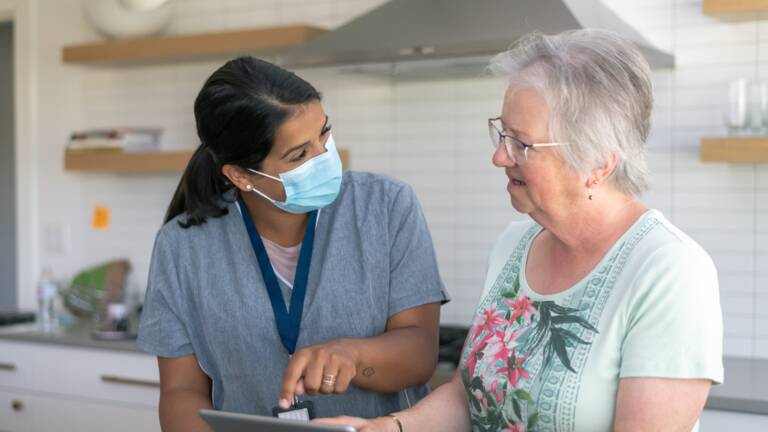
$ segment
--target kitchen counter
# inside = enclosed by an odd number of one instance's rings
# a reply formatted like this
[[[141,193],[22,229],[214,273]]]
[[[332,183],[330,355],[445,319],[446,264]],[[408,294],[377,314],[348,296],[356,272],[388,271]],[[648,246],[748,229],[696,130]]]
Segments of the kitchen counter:
[[[42,343],[75,347],[102,349],[142,353],[136,346],[136,340],[98,340],[93,338],[90,333],[90,329],[88,325],[80,324],[64,328],[60,328],[53,332],[47,333],[40,332],[35,322],[30,324],[23,324],[4,327],[0,327],[0,340],[5,340],[27,342]]]
[[[768,359],[757,359],[726,357],[724,361],[725,371],[725,384],[713,387],[706,405],[706,409],[744,412],[768,415]],[[24,324],[0,328],[0,340],[5,340],[52,344],[88,348],[114,350],[140,353],[134,340],[106,341],[92,339],[87,325],[81,325],[65,328],[52,333],[41,333],[34,324]],[[441,362],[431,382],[433,388],[450,380],[454,372],[452,364]]]
[[[724,361],[725,373],[725,384],[713,387],[706,405],[707,409],[743,412],[768,415],[768,359],[756,359],[732,357],[726,357]]]

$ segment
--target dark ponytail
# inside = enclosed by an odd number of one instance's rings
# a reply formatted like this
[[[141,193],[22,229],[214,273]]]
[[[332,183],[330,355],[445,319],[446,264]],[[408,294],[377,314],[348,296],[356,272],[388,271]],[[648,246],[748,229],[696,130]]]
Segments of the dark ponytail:
[[[220,217],[227,214],[224,194],[234,188],[220,171],[223,165],[230,164],[257,169],[271,150],[276,131],[299,105],[320,100],[321,96],[313,86],[293,73],[265,61],[250,57],[241,57],[228,62],[217,70],[207,79],[195,101],[194,109],[198,136],[201,142],[185,169],[165,216],[166,223],[183,213],[187,216],[177,222],[184,228],[205,223],[208,217]]]

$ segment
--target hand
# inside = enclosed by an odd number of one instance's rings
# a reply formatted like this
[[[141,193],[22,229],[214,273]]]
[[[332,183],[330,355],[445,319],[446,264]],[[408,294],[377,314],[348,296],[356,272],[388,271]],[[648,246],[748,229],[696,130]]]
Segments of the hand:
[[[343,416],[342,417],[328,418],[313,420],[312,423],[343,426],[352,426],[359,432],[399,432],[399,428],[393,419],[388,417],[381,417],[373,419],[367,419]]]
[[[281,387],[279,407],[283,409],[289,408],[294,397],[306,393],[313,395],[318,393],[327,394],[335,393],[340,394],[345,392],[356,374],[358,356],[357,352],[349,343],[342,340],[336,340],[331,342],[305,347],[295,352],[285,370]]]

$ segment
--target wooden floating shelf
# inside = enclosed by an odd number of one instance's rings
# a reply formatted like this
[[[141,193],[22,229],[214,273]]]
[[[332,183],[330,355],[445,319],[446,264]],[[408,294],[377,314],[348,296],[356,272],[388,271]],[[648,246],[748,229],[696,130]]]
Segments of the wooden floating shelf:
[[[768,136],[756,136],[754,137],[734,137],[712,138],[703,138],[701,141],[701,162],[707,162],[734,163],[764,163],[768,162]]]
[[[714,15],[737,14],[768,11],[768,0],[704,0],[702,5],[704,14],[713,16]]]
[[[98,43],[90,43],[64,46],[62,53],[63,63],[77,64],[120,63],[162,61],[260,53],[265,54],[272,51],[300,45],[327,31],[319,28],[305,25],[286,26],[223,32],[129,39]]]
[[[97,150],[65,150],[64,164],[67,171],[93,172],[147,173],[176,172],[182,172],[193,154],[192,150],[157,152],[144,152],[126,153],[120,150],[101,149]],[[337,149],[345,169],[349,168],[349,155],[345,149]]]
[[[67,171],[144,173],[159,172],[182,172],[192,155],[192,151],[142,152],[133,152],[127,153],[120,150],[100,149],[96,150],[65,150],[64,164]]]

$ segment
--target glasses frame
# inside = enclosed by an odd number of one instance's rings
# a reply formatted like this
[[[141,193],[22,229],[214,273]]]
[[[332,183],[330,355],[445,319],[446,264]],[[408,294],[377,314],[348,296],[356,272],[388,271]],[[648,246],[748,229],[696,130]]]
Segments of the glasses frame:
[[[511,135],[499,129],[493,122],[498,121],[501,123],[501,117],[489,118],[488,123],[490,138],[495,149],[502,143],[504,143],[505,149],[509,158],[517,163],[528,162],[528,149],[555,147],[567,145],[567,143],[557,142],[540,143],[528,144],[513,135]],[[523,150],[524,160],[519,162],[513,153],[512,142],[516,145],[518,149]],[[493,136],[494,133],[498,135],[498,141],[494,140]]]

